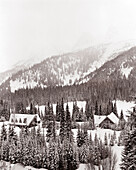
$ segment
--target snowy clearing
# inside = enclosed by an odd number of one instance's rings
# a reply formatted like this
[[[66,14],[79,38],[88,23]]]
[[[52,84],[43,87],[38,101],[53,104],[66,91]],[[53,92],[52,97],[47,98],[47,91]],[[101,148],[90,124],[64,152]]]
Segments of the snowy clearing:
[[[86,101],[77,101],[77,105],[79,108],[79,109],[83,108],[83,112],[85,112]],[[39,106],[40,113],[41,111],[44,115],[45,109],[45,105],[41,105],[41,106],[36,105],[35,107],[38,109]],[[68,102],[69,110],[72,116],[73,105],[73,102]],[[53,104],[53,111],[55,115],[56,113],[56,104]],[[64,108],[66,111],[66,107],[67,103],[64,103]],[[30,107],[25,108],[28,109],[30,109]]]
[[[123,110],[124,117],[127,121],[127,116],[128,116],[130,111],[133,111],[133,107],[136,106],[135,102],[133,101],[128,102],[124,100],[125,101],[118,100],[116,101],[117,111],[117,112],[120,117],[121,110]],[[115,101],[112,102],[115,103]]]

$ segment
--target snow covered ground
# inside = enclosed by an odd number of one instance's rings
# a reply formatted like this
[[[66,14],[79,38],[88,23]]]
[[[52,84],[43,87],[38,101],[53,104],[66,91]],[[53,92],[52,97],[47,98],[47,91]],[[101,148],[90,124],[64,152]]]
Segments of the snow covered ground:
[[[120,116],[121,110],[123,110],[124,118],[127,119],[127,115],[128,116],[130,111],[133,111],[133,107],[136,106],[136,103],[133,101],[128,102],[124,100],[125,101],[117,100],[116,103],[118,115]],[[113,103],[115,102],[114,100]]]
[[[113,151],[117,156],[117,159],[116,170],[120,170],[121,159],[121,155],[123,150],[123,146],[118,146],[116,145],[112,147]]]
[[[116,153],[117,157],[117,159],[116,170],[120,170],[121,156],[122,150],[123,152],[123,147],[122,146],[118,146],[116,145],[112,147],[114,153]],[[80,164],[78,170],[91,170],[87,168],[87,164]],[[95,166],[95,170],[98,170],[98,168],[99,167]],[[100,169],[102,170],[102,168]]]
[[[108,139],[110,139],[111,135],[115,134],[114,133],[114,131],[110,129],[104,129],[98,128],[94,130],[88,130],[89,134],[91,133],[92,139],[93,141],[95,137],[95,133],[96,134],[98,135],[96,136],[102,140],[103,143],[104,141],[104,137],[106,132]],[[79,130],[76,129],[71,130],[73,131],[74,135],[74,136],[75,141],[77,136],[77,131]],[[118,142],[118,138],[120,134],[120,131],[115,131],[116,133],[116,138]],[[109,140],[108,141],[109,144]]]
[[[83,108],[83,112],[85,112],[86,101],[77,101],[77,105],[79,108],[79,109]],[[44,115],[45,109],[45,105],[41,105],[41,106],[36,105],[35,107],[38,108],[39,106],[40,113],[41,111]],[[72,116],[73,105],[73,102],[68,102],[69,110]],[[53,109],[55,115],[56,113],[56,104],[53,104]],[[66,107],[67,103],[64,103],[64,109],[66,109]],[[30,107],[27,107],[28,110]]]
[[[13,164],[8,163],[10,162],[0,161],[0,170],[48,170],[43,168],[37,169],[30,166],[26,166],[26,167],[20,164],[21,163]]]
[[[116,101],[117,110],[119,117],[122,109],[123,111],[123,113],[126,120],[127,116],[128,114],[129,116],[129,112],[134,110],[133,109],[133,108],[136,104],[134,101],[132,101],[128,102],[124,100],[125,101],[117,100]],[[77,101],[77,105],[79,108],[79,109],[83,108],[83,112],[85,112],[86,101]],[[38,106],[41,113],[41,110],[43,114],[45,110],[45,105],[41,105],[41,106],[36,105],[35,107],[38,108]],[[72,115],[73,103],[74,102],[68,102],[69,110]],[[53,110],[56,115],[56,104],[53,104]],[[66,109],[66,107],[67,103],[64,103],[64,109]],[[30,109],[30,107],[27,107],[27,109]],[[112,102],[115,103],[115,101]]]
[[[78,170],[87,170],[87,165],[85,164],[80,164]]]

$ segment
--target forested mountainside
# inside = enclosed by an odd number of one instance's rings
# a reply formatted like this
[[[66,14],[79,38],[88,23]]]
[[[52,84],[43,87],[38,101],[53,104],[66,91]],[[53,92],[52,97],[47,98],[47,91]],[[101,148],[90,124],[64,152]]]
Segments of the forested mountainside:
[[[4,88],[10,87],[12,92],[13,92],[18,89],[22,88],[26,88],[27,86],[32,88],[37,86],[44,87],[53,86],[66,85],[70,85],[72,84],[81,77],[82,77],[87,74],[89,69],[95,69],[95,67],[91,66],[93,62],[96,62],[103,53],[103,49],[99,49],[95,48],[92,47],[79,52],[71,53],[58,56],[54,56],[45,60],[39,64],[37,64],[32,67],[28,69],[22,70],[13,75],[13,76],[0,86]]]
[[[20,71],[23,70],[27,69],[31,67],[35,64],[39,63],[44,60],[45,57],[41,58],[43,57],[32,57],[32,58],[24,60],[22,60],[13,65],[5,71],[1,72],[0,73],[0,85],[4,82],[11,77],[12,77],[13,74],[15,74]]]
[[[127,51],[126,51],[119,55],[115,58],[107,62],[101,67],[92,73],[91,73],[85,77],[86,78],[80,80],[80,83],[83,82],[90,80],[95,80],[99,81],[109,79],[116,79],[117,76],[128,78],[132,79],[131,78],[133,77],[134,79],[136,76],[136,47],[134,47]]]
[[[24,66],[17,66],[13,68],[4,72],[0,73],[0,84],[2,84],[4,82],[10,77],[14,74],[18,72],[18,71],[22,69],[23,71],[25,69]]]
[[[21,101],[27,106],[32,100],[38,103],[43,104],[48,101],[50,101],[54,103],[64,98],[64,100],[72,101],[73,100],[89,100],[93,103],[97,101],[100,103],[105,103],[109,99],[123,99],[129,100],[131,96],[133,96],[136,92],[135,88],[136,84],[136,58],[135,60],[136,52],[136,47],[134,47],[129,50],[119,55],[114,59],[105,63],[104,65],[92,73],[88,77],[88,81],[85,83],[77,84],[66,86],[61,86],[57,87],[52,84],[48,87],[40,86],[40,80],[39,85],[33,88],[31,86],[27,86],[26,89],[24,88],[15,91],[15,93],[11,93],[10,86],[9,82],[14,81],[13,77],[15,78],[17,75],[13,75],[12,79],[8,79],[6,82],[1,85],[1,95],[5,95],[5,86],[8,93],[4,96],[9,100],[14,98],[14,103]],[[45,63],[48,66],[53,65],[58,57],[53,57],[39,64],[44,70]],[[38,65],[34,65],[30,71],[33,70],[33,74],[38,67]],[[19,75],[24,74],[22,71],[19,73]],[[76,68],[76,63],[72,68]],[[48,73],[49,69],[45,74],[43,71],[43,75]],[[44,81],[43,77],[38,76]],[[60,68],[63,66],[60,62]],[[67,57],[64,57],[65,60],[67,61]],[[54,81],[56,80],[54,77]],[[26,78],[26,82],[28,81]],[[60,61],[61,63],[61,56]],[[41,72],[42,74],[42,69]]]
[[[27,88],[25,87],[31,88],[38,87],[59,86],[72,85],[79,82],[79,79],[84,79],[85,75],[86,76],[100,67],[107,61],[112,59],[119,55],[122,52],[132,47],[134,45],[124,42],[119,42],[121,43],[111,44],[107,44],[90,47],[86,49],[79,51],[56,56],[54,56],[45,60],[44,61],[29,68],[25,67],[23,68],[28,68],[18,71],[18,72],[14,70],[13,72],[11,71],[6,73],[7,77],[6,76],[7,80],[1,85],[2,92],[5,90],[9,89],[9,87],[12,92],[21,88]],[[10,78],[8,80],[8,76],[9,74]],[[16,73],[14,74],[12,76],[12,73]],[[4,76],[4,72],[3,75]]]
[[[111,81],[106,80],[99,82],[90,82],[79,85],[66,86],[62,87],[63,86],[55,87],[50,87],[46,88],[36,87],[33,89],[22,89],[18,90],[14,93],[9,93],[9,95],[6,95],[4,99],[9,98],[12,103],[12,105],[16,105],[16,103],[21,102],[24,106],[28,106],[33,101],[34,105],[39,104],[37,105],[42,105],[48,102],[55,103],[63,98],[65,102],[70,101],[74,101],[78,100],[82,101],[83,100],[88,101],[94,106],[96,102],[96,100],[100,106],[100,103],[104,109],[105,107],[105,103],[106,105],[109,100],[113,100],[117,99],[130,101],[132,98],[136,93],[136,87],[135,89],[136,83],[136,79],[123,79],[119,77],[118,76],[116,80],[109,80]]]

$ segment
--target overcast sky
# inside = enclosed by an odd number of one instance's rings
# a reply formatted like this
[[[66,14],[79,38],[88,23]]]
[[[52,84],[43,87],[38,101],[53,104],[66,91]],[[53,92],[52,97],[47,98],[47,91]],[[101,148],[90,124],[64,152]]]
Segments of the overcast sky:
[[[76,48],[88,46],[97,42],[104,41],[112,39],[113,41],[124,39],[136,39],[136,0],[0,0],[0,71],[10,68],[11,65],[16,63],[20,60],[24,59],[28,59],[34,57],[44,57],[62,53],[76,49]]]

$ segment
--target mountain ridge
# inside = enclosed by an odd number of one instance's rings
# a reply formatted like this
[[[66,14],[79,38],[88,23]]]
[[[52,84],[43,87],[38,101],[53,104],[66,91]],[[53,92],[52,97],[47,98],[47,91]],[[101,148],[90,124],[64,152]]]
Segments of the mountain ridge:
[[[32,66],[32,67],[21,70],[20,70],[9,77],[7,79],[1,86],[1,89],[8,89],[12,92],[21,88],[28,88],[26,87],[33,88],[39,86],[43,87],[54,86],[59,86],[72,85],[76,83],[81,83],[80,79],[81,80],[86,80],[82,83],[89,81],[89,75],[96,70],[97,70],[104,64],[108,61],[110,61],[123,52],[126,51],[131,48],[132,44],[127,42],[118,42],[120,43],[110,44],[104,44],[87,48],[83,50],[68,53],[60,55],[53,56],[44,60],[41,62]]]
[[[118,76],[122,77],[122,79],[125,75],[125,78],[131,77],[131,76],[135,77],[136,73],[135,71],[136,69],[136,46],[120,54],[115,58],[103,64],[103,66],[98,69],[92,73],[91,73],[84,78],[84,79],[80,80],[79,84],[80,83],[85,82],[85,79],[88,80],[97,81],[95,80],[99,81],[108,79],[115,78]]]

